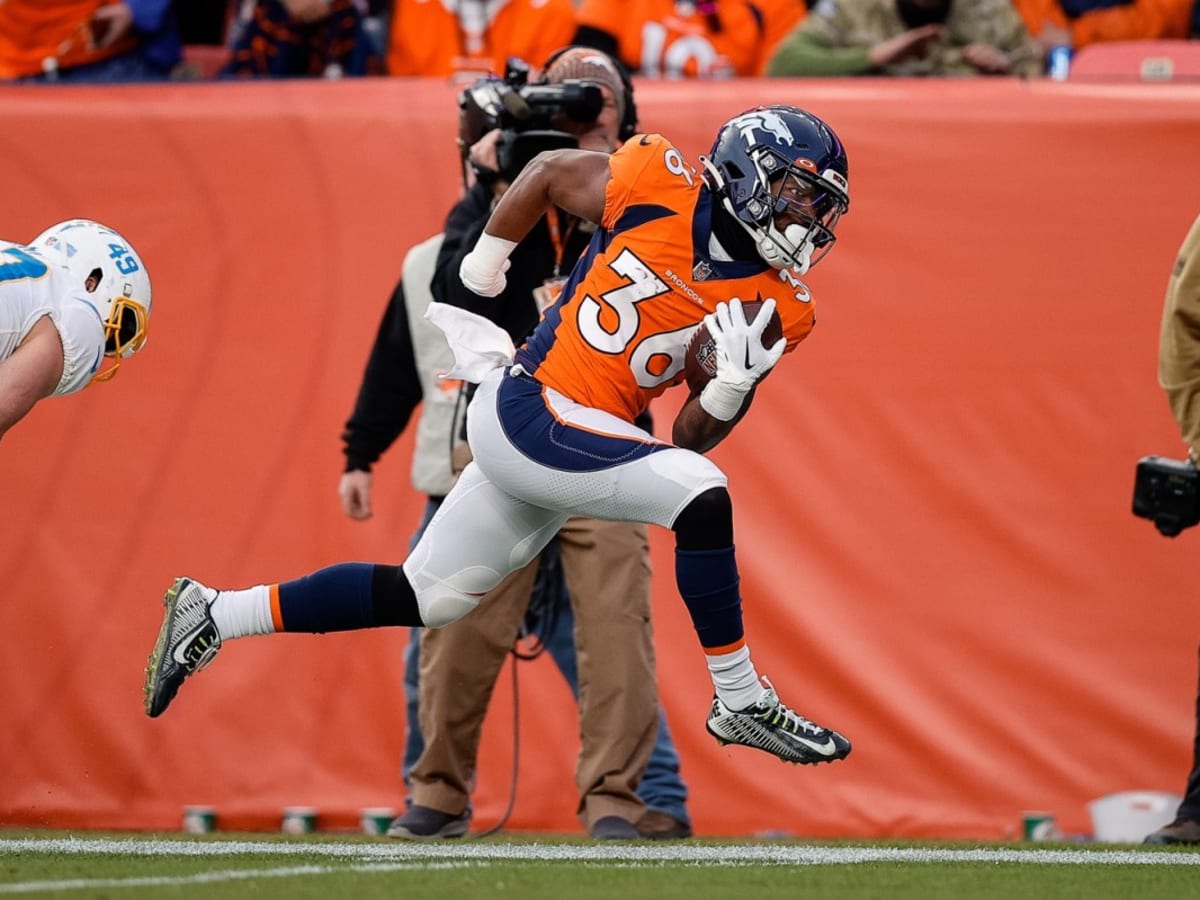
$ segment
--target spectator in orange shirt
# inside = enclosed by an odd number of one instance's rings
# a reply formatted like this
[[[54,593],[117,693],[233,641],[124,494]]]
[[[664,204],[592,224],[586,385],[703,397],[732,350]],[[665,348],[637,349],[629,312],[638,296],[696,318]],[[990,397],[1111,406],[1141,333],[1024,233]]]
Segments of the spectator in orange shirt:
[[[620,59],[630,71],[644,76],[673,78],[686,77],[709,78],[762,75],[771,50],[806,14],[803,0],[623,0],[583,0],[578,13],[579,27],[571,43],[594,47]]]
[[[1067,46],[1077,50],[1089,44],[1105,41],[1164,39],[1188,39],[1192,30],[1193,0],[1013,0],[1013,4],[1025,22],[1029,31],[1045,50],[1058,46]],[[1200,16],[1200,4],[1195,8]]]
[[[400,76],[451,76],[459,72],[504,74],[508,56],[524,59],[546,59],[555,51],[570,43],[575,29],[575,8],[572,0],[401,0],[395,0],[391,16],[387,69],[389,74]]]
[[[0,0],[0,80],[99,82],[149,81],[167,79],[183,56],[178,27],[169,0]]]

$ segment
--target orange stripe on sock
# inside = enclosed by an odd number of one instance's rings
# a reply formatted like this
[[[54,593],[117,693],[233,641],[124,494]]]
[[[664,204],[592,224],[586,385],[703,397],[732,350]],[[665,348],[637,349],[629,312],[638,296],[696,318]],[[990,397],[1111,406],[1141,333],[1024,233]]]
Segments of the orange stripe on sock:
[[[273,584],[269,586],[270,602],[270,606],[272,621],[275,632],[284,632],[284,627],[280,605],[279,588],[278,584]]]
[[[711,656],[727,654],[734,652],[742,648],[746,643],[744,637],[734,642],[723,646],[715,647],[706,647],[702,648],[705,654]]]

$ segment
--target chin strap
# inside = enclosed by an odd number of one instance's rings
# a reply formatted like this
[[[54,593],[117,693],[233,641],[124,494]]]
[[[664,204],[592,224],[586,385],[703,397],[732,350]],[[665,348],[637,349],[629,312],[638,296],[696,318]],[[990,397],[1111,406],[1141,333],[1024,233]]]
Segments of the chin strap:
[[[806,274],[811,264],[811,255],[814,249],[808,230],[797,224],[789,225],[782,234],[775,228],[772,220],[765,230],[755,228],[743,221],[734,209],[727,185],[720,172],[707,157],[701,156],[700,161],[711,190],[729,216],[742,228],[753,241],[760,256],[767,264],[777,269],[794,268],[800,276]],[[790,252],[789,247],[797,248]]]
[[[797,224],[789,225],[781,235],[772,223],[765,232],[761,234],[756,243],[760,254],[767,263],[777,269],[794,268],[801,277],[810,269],[813,247],[808,230]],[[797,248],[793,253],[783,249],[790,246]]]

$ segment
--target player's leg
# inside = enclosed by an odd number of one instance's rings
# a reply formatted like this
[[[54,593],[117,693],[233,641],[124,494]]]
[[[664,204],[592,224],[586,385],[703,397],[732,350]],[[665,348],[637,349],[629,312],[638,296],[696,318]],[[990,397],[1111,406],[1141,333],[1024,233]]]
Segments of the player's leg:
[[[781,703],[771,683],[761,678],[752,661],[742,622],[742,600],[733,540],[732,503],[725,486],[710,487],[691,498],[671,524],[676,536],[676,579],[703,647],[716,694],[706,728],[721,743],[738,743],[767,751],[790,763],[830,762],[844,758],[851,750],[850,742],[841,734],[813,723]]]
[[[652,751],[657,728],[657,696],[650,611],[650,576],[648,540],[644,524],[573,517],[560,529],[558,542],[574,614],[578,670],[581,750],[575,774],[580,794],[579,819],[588,833],[596,837],[637,837],[636,826],[646,809],[636,791]]]
[[[844,758],[851,750],[844,736],[815,725],[781,704],[773,688],[758,676],[745,639],[733,534],[732,508],[725,475],[705,456],[657,441],[628,422],[570,400],[529,378],[505,376],[483,382],[470,425],[495,448],[484,463],[489,477],[503,489],[539,505],[567,509],[578,515],[658,524],[673,530],[676,536],[676,580],[705,654],[716,695],[707,728],[718,740],[755,746],[791,762],[824,762]],[[479,400],[487,394],[486,414],[478,415]],[[540,464],[541,470],[528,466],[528,459]]]
[[[565,514],[536,507],[503,492],[471,464],[464,472],[403,566],[347,562],[318,570],[293,581],[221,592],[188,578],[178,579],[166,593],[164,619],[146,670],[145,707],[149,716],[162,714],[186,678],[210,663],[224,640],[280,632],[320,633],[400,625],[440,627],[469,613],[506,575],[531,561],[565,520]]]

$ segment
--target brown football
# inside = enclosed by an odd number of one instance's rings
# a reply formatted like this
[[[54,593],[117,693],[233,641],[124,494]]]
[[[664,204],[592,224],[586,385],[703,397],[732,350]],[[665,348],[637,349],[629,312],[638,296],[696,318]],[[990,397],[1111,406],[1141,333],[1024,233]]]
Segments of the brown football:
[[[706,326],[702,323],[688,344],[684,369],[685,378],[690,389],[694,393],[699,392],[716,375],[715,343]],[[773,346],[783,335],[783,325],[778,311],[774,309],[771,320],[762,334],[763,347]],[[748,322],[753,322],[763,304],[762,301],[743,301],[742,306]]]

